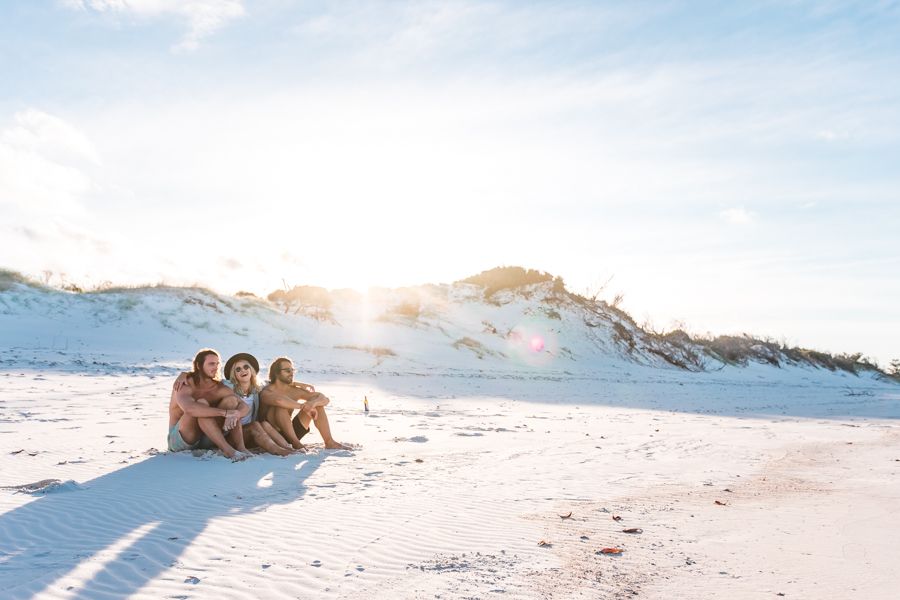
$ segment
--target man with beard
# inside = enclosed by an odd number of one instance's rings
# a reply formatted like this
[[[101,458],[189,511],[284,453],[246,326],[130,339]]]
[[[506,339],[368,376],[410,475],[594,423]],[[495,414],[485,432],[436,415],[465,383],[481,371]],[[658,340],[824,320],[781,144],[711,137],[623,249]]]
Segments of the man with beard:
[[[286,357],[279,357],[269,367],[269,384],[260,392],[260,420],[265,420],[278,430],[295,449],[304,449],[300,439],[309,432],[310,423],[314,423],[325,443],[325,447],[331,449],[350,449],[350,446],[338,442],[333,438],[325,408],[330,400],[323,394],[313,391],[311,387],[295,387],[293,378],[296,371],[291,360]],[[293,416],[295,410],[300,411]]]
[[[220,357],[216,351],[208,348],[198,352],[194,359],[192,372],[188,374],[187,384],[173,390],[170,400],[169,415],[168,451],[219,448],[225,456],[234,460],[242,460],[249,456],[243,440],[242,429],[239,425],[241,419],[249,413],[250,408],[235,395],[233,391],[222,383],[218,377]]]

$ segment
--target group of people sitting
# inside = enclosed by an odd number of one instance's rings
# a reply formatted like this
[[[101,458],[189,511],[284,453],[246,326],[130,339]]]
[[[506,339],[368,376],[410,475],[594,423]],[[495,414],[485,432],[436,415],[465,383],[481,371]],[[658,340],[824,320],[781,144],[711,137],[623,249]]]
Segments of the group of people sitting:
[[[260,367],[258,360],[251,354],[239,353],[229,358],[224,365],[224,380],[219,375],[222,357],[214,350],[207,348],[196,353],[191,372],[181,373],[175,381],[169,407],[168,451],[218,448],[228,459],[241,460],[250,456],[249,447],[282,456],[305,449],[301,441],[313,424],[322,436],[326,449],[350,449],[348,445],[337,442],[333,437],[325,408],[330,400],[309,384],[293,381],[296,370],[290,358],[278,357],[268,368],[268,382],[261,383],[258,378]]]

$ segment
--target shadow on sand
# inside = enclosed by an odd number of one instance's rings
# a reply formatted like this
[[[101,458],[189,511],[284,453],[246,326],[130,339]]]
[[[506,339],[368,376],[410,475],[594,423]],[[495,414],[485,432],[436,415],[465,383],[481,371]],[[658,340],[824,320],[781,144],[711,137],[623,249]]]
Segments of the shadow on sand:
[[[739,372],[731,377],[710,373],[692,373],[668,370],[634,369],[635,373],[625,372],[590,374],[481,373],[475,371],[420,373],[398,372],[333,375],[326,370],[309,376],[312,381],[329,381],[397,396],[427,399],[442,402],[459,398],[493,398],[540,404],[598,406],[695,414],[770,419],[775,418],[799,418],[842,419],[863,418],[900,419],[900,385],[891,381],[829,373],[780,373],[773,370],[773,379],[756,378],[752,373]],[[327,391],[327,382],[319,386]]]
[[[300,499],[306,492],[305,480],[330,454],[293,455],[283,459],[263,455],[235,464],[220,457],[201,460],[187,453],[158,455],[86,482],[77,490],[52,492],[0,516],[0,595],[4,598],[29,598],[51,591],[85,598],[130,596],[171,567],[178,566],[179,558],[213,520],[246,514]],[[177,573],[171,579],[183,584],[191,574]],[[221,553],[226,556],[231,550],[223,546]]]

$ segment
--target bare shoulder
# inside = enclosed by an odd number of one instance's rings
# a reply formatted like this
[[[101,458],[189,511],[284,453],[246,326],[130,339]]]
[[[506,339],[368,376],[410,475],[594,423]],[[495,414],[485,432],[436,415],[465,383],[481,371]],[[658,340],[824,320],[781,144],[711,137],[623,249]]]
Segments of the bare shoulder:
[[[172,395],[173,400],[177,397],[193,397],[195,388],[194,381],[190,378],[188,378],[179,389],[174,391],[173,396]]]

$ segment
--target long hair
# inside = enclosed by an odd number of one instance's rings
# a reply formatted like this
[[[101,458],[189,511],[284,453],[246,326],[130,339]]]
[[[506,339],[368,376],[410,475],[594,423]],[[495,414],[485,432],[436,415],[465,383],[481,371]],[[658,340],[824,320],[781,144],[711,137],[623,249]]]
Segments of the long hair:
[[[260,391],[262,387],[258,384],[257,373],[249,362],[245,360],[249,366],[251,375],[248,393],[250,394],[255,393]],[[233,387],[234,391],[240,394],[241,386],[237,377],[236,369],[233,367],[231,371],[231,376],[229,380]]]
[[[293,362],[290,358],[283,356],[275,359],[271,364],[268,371],[269,383],[275,383],[277,373],[278,373],[282,363],[287,362]]]
[[[211,355],[215,355],[221,359],[221,357],[216,350],[209,348],[204,348],[196,354],[193,360],[193,369],[189,374],[189,376],[195,385],[199,385],[201,377],[203,376],[203,365],[207,357]],[[214,381],[220,381],[218,373],[213,378]]]

